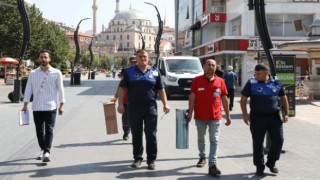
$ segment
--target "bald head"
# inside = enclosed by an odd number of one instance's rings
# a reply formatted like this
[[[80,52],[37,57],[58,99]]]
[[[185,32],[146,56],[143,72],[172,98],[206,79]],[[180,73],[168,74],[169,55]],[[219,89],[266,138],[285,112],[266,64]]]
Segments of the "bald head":
[[[208,59],[206,60],[205,61],[205,62],[203,66],[204,72],[207,76],[213,76],[215,73],[217,65],[215,60],[213,59]]]

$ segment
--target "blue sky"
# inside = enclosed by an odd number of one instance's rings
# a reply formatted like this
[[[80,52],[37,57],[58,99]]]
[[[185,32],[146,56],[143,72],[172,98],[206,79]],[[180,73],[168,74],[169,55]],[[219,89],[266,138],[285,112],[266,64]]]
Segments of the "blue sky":
[[[80,30],[81,32],[85,32],[92,29],[92,19],[93,14],[92,10],[93,0],[25,0],[26,2],[30,2],[35,4],[40,10],[43,14],[44,18],[58,22],[62,22],[69,26],[76,27],[79,21],[84,18],[91,18],[90,20],[84,21],[81,23]],[[145,2],[149,2],[157,6],[160,13],[162,20],[166,15],[166,25],[174,28],[174,0],[120,0],[120,10],[129,9],[130,5],[134,9],[141,11],[145,16],[151,20],[153,25],[158,25],[157,16],[155,8],[151,6],[144,3]],[[97,32],[101,32],[102,24],[103,24],[107,27],[110,20],[114,17],[115,13],[114,13],[116,6],[116,0],[97,0],[98,11],[97,12]]]

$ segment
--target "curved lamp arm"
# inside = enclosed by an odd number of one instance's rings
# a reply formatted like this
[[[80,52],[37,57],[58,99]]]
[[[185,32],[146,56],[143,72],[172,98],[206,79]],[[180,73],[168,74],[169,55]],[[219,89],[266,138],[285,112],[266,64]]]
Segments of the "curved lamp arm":
[[[160,40],[162,35],[163,27],[163,20],[162,22],[160,14],[157,7],[157,6],[154,5],[148,2],[145,2],[145,3],[150,5],[154,7],[155,7],[156,11],[157,11],[158,23],[159,23],[158,26],[158,31],[154,47],[155,48],[155,52],[157,55],[155,67],[156,66],[158,65],[158,63],[160,52],[159,48],[160,46]]]

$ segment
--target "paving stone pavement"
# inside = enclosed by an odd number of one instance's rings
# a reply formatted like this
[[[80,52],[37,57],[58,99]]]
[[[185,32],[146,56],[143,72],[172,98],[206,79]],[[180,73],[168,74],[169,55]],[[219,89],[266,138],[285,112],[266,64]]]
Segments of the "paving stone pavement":
[[[18,110],[22,108],[22,103],[14,104],[9,103],[5,96],[10,92],[10,86],[0,85],[0,119],[1,137],[0,144],[1,148],[0,157],[0,179],[68,179],[178,179],[208,179],[217,178],[207,175],[208,167],[196,168],[195,165],[198,159],[196,127],[193,120],[189,125],[189,149],[182,150],[175,148],[175,109],[187,108],[187,101],[179,98],[168,101],[172,111],[160,120],[162,105],[158,100],[159,113],[158,128],[158,159],[156,163],[156,170],[152,171],[146,169],[146,162],[144,161],[141,168],[135,169],[129,167],[132,162],[132,148],[131,141],[123,141],[121,130],[121,116],[117,114],[119,134],[106,136],[102,102],[106,102],[112,98],[119,81],[118,79],[106,78],[101,74],[94,80],[87,80],[82,76],[82,84],[78,86],[69,86],[66,78],[65,87],[67,101],[65,115],[57,117],[52,153],[52,162],[46,164],[34,159],[38,152],[37,142],[36,142],[33,122],[28,126],[18,127],[16,118]],[[320,179],[319,155],[320,149],[320,122],[319,101],[305,102],[298,102],[296,107],[298,116],[290,118],[289,122],[284,125],[285,141],[283,149],[286,150],[277,163],[280,173],[275,175],[266,170],[266,176],[261,178],[254,176],[255,168],[252,162],[252,143],[249,127],[243,123],[239,102],[240,98],[237,91],[234,110],[231,112],[232,124],[229,128],[222,124],[219,142],[218,166],[222,173],[220,179],[232,180],[243,179],[309,180]]]

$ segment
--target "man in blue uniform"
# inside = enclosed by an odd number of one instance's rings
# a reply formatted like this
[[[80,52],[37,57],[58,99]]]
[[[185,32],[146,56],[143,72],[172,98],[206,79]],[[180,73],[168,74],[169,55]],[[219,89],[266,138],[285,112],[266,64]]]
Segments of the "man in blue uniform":
[[[248,126],[249,123],[253,141],[253,161],[256,168],[256,176],[263,176],[264,174],[265,165],[274,173],[278,173],[278,170],[275,166],[276,161],[279,160],[280,155],[284,139],[283,136],[283,124],[278,113],[279,105],[278,99],[280,96],[280,100],[285,110],[285,116],[284,123],[288,121],[289,107],[287,98],[283,87],[280,81],[272,78],[269,74],[268,67],[262,64],[258,64],[255,68],[255,78],[250,79],[245,86],[241,93],[242,94],[240,103],[244,121]],[[270,150],[267,157],[267,161],[264,165],[263,141],[267,130],[269,132],[272,143]],[[248,97],[250,97],[250,116],[248,115],[246,106]]]
[[[138,50],[136,55],[137,65],[132,66],[124,71],[123,78],[120,83],[119,94],[118,112],[122,114],[124,111],[123,100],[126,88],[128,91],[128,114],[132,135],[133,152],[134,160],[131,166],[134,168],[140,167],[142,161],[143,147],[143,130],[144,128],[146,139],[146,148],[148,169],[152,170],[155,169],[155,162],[157,155],[157,142],[156,138],[157,124],[157,105],[156,101],[158,92],[163,105],[163,111],[167,114],[170,110],[168,105],[163,83],[162,82],[160,73],[157,68],[148,65],[149,59],[149,54],[143,49]]]

